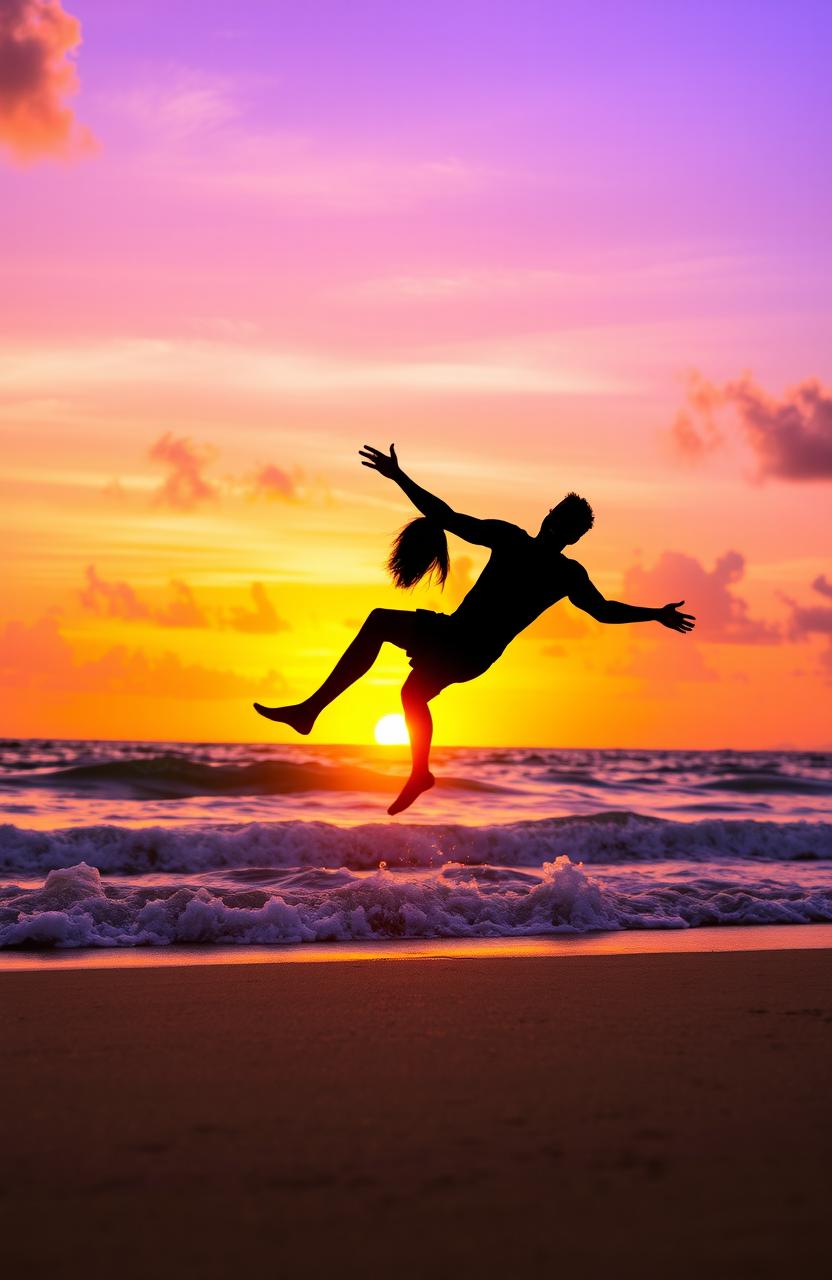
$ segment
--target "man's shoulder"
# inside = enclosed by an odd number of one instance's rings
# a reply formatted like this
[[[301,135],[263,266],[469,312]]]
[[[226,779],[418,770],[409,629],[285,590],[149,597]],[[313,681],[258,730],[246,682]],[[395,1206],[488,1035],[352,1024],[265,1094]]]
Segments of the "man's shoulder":
[[[586,569],[577,561],[563,555],[560,556],[564,575],[570,583],[575,582],[582,582],[588,580],[589,575]]]
[[[526,530],[508,521],[495,519],[485,521],[489,532],[494,540],[494,544],[510,545],[515,546],[525,543],[531,544],[533,540]]]

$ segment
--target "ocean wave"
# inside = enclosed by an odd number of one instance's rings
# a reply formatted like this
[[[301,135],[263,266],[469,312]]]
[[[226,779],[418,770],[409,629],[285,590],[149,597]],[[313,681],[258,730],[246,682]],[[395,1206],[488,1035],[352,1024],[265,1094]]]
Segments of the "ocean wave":
[[[832,795],[832,783],[825,779],[783,774],[778,772],[747,771],[732,771],[730,776],[708,780],[707,790],[716,791],[731,791],[766,794]]]
[[[204,795],[250,796],[349,791],[373,793],[394,793],[400,783],[389,774],[350,764],[326,764],[317,762],[259,761],[241,764],[208,764],[177,755],[162,755],[136,759],[109,760],[20,775],[10,774],[0,775],[0,785],[9,788],[39,788],[121,800],[175,799]],[[446,777],[436,780],[440,787],[486,792],[501,792],[507,789],[474,778]]]
[[[436,867],[448,862],[538,867],[561,855],[593,865],[666,860],[713,862],[725,859],[776,861],[810,861],[832,858],[832,825],[818,822],[781,823],[710,818],[692,822],[678,822],[624,812],[486,825],[378,823],[346,827],[314,821],[129,828],[110,824],[45,831],[23,829],[10,824],[0,826],[0,870],[19,875],[53,870],[84,862],[101,871],[123,874],[171,873],[184,874],[238,867],[345,867],[369,871],[384,862],[391,866]]]
[[[41,889],[7,889],[0,900],[0,947],[121,947],[181,944],[266,945],[356,940],[515,937],[632,929],[675,929],[712,925],[791,924],[832,921],[832,888],[762,883],[739,887],[711,875],[676,885],[646,883],[628,890],[602,885],[564,856],[543,865],[537,877],[478,877],[475,870],[452,865],[427,873],[379,871],[369,875],[341,872],[331,888],[285,887],[281,890],[218,890],[204,886],[116,886],[105,884],[98,870],[84,863],[49,873]]]

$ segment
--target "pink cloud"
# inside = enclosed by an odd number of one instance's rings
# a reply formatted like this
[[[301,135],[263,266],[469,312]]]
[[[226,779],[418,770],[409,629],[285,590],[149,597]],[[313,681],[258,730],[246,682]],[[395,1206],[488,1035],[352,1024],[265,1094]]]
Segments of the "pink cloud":
[[[832,605],[802,605],[787,597],[786,602],[791,610],[787,626],[788,639],[799,642],[811,639],[817,636],[826,637],[827,643],[820,655],[821,668],[832,675]],[[811,585],[814,591],[825,599],[832,599],[832,584],[823,573],[814,579]]]
[[[251,594],[254,604],[254,608],[235,607],[228,616],[228,625],[238,631],[250,634],[275,634],[288,628],[288,624],[276,612],[262,583],[254,582],[251,586]]]
[[[47,615],[31,625],[16,621],[9,622],[0,633],[0,686],[60,693],[103,693],[196,699],[250,698],[252,693],[282,695],[286,686],[284,678],[272,669],[255,682],[232,671],[207,667],[197,663],[185,663],[172,651],[150,656],[142,650],[120,646],[112,647],[98,657],[84,661],[76,658],[70,645],[60,632],[55,616]]]
[[[107,616],[129,620],[139,620],[150,617],[150,611],[147,605],[139,599],[135,591],[127,582],[119,581],[108,582],[100,577],[94,565],[90,564],[85,570],[86,584],[79,593],[80,603],[88,611]]]
[[[219,488],[204,478],[203,470],[211,458],[208,451],[193,444],[190,439],[166,433],[152,445],[148,455],[152,460],[161,463],[168,468],[168,475],[156,493],[157,501],[179,511],[191,511],[202,502],[216,500],[219,495]]]
[[[46,615],[30,626],[19,621],[9,621],[0,633],[0,685],[9,687],[20,683],[24,687],[48,678],[48,673],[62,669],[72,660],[70,646],[60,634],[54,616]]]
[[[254,478],[254,493],[258,496],[262,496],[272,499],[280,499],[290,501],[298,498],[297,480],[296,476],[273,464],[266,464],[259,469]]]
[[[78,80],[73,58],[81,39],[81,23],[64,10],[59,0],[0,0],[0,140],[16,158],[26,160],[46,155],[71,155],[94,149],[94,140],[89,130],[79,125],[64,99],[78,90]]]
[[[688,457],[699,458],[723,445],[724,437],[715,419],[721,409],[729,408],[735,411],[743,434],[757,459],[759,477],[799,481],[832,479],[832,392],[825,391],[818,379],[808,379],[789,390],[779,400],[763,392],[747,374],[720,387],[707,382],[698,374],[692,374],[688,391],[688,409],[681,411],[672,429],[672,435],[679,450]]]
[[[791,639],[799,641],[815,635],[824,635],[832,638],[832,606],[811,604],[806,607],[786,598],[791,610],[788,626],[788,634]],[[826,599],[832,598],[832,585],[822,573],[811,583],[813,590]]]
[[[191,587],[182,580],[172,580],[170,586],[173,596],[173,600],[161,609],[154,612],[154,618],[160,625],[174,627],[205,627],[209,625],[206,615],[196,602]]]
[[[626,571],[624,582],[624,599],[632,603],[660,606],[670,601],[685,599],[685,611],[697,616],[697,638],[706,641],[748,644],[777,642],[780,637],[776,627],[764,621],[750,617],[747,602],[732,590],[745,574],[745,558],[737,551],[727,551],[716,562],[713,569],[709,570],[693,557],[677,552],[664,551],[653,569],[635,566]]]
[[[100,577],[94,565],[88,565],[86,571],[86,585],[79,593],[80,602],[87,611],[128,621],[149,621],[161,626],[190,628],[210,626],[207,616],[197,603],[191,587],[182,580],[171,580],[172,601],[155,610],[139,597],[133,587],[125,581],[108,581]]]
[[[672,429],[672,433],[676,446],[684,455],[698,460],[721,446],[725,440],[717,425],[715,414],[722,401],[721,393],[711,384],[704,380],[698,372],[694,371],[689,375],[687,395],[688,409],[679,412]]]
[[[262,583],[254,581],[249,588],[254,607],[236,606],[224,614],[218,611],[209,614],[198,602],[190,585],[181,579],[172,580],[169,585],[172,598],[159,607],[153,607],[140,597],[127,581],[109,581],[101,577],[93,564],[86,568],[86,583],[79,593],[80,602],[85,609],[100,616],[115,618],[130,622],[145,622],[164,627],[194,628],[225,627],[249,634],[274,634],[289,629],[289,624],[278,615]]]

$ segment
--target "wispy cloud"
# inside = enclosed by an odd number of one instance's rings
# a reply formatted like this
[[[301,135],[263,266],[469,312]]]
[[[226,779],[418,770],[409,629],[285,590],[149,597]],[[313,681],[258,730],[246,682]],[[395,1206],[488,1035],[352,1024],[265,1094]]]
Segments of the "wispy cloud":
[[[149,71],[142,82],[107,96],[107,110],[138,128],[138,146],[129,163],[153,181],[208,194],[218,201],[254,201],[292,211],[336,212],[347,215],[401,210],[488,187],[505,177],[482,163],[439,148],[408,153],[403,147],[385,149],[361,142],[339,143],[310,130],[264,127],[256,105],[265,82],[272,89],[274,80],[246,72],[233,78],[182,65],[167,64]]]
[[[241,107],[229,78],[210,74],[200,69],[168,63],[142,81],[108,98],[109,107],[128,117],[152,139],[155,147],[181,143],[194,136],[217,130],[239,116]]]
[[[333,291],[333,296],[351,300],[358,298],[387,303],[417,304],[421,302],[465,300],[487,301],[537,297],[575,302],[593,298],[625,297],[630,303],[634,297],[674,294],[681,288],[688,290],[706,287],[716,281],[724,282],[727,275],[737,286],[759,281],[761,263],[731,255],[645,261],[634,267],[618,267],[612,264],[602,270],[569,271],[547,266],[500,266],[443,272],[399,273],[367,278]]]
[[[152,386],[192,394],[194,389],[253,397],[298,396],[323,399],[346,394],[378,395],[405,392],[423,396],[485,394],[505,396],[524,395],[627,393],[633,389],[617,379],[575,366],[574,359],[553,354],[550,343],[537,341],[527,350],[520,344],[468,344],[465,349],[403,358],[382,353],[349,357],[313,350],[285,350],[235,343],[156,339],[126,339],[117,341],[16,348],[7,343],[0,357],[0,390],[16,396],[49,395],[67,396],[98,389]]]
[[[73,59],[81,40],[81,23],[64,10],[59,0],[0,0],[0,140],[17,160],[28,161],[44,156],[69,156],[93,149],[95,144],[90,131],[79,124],[65,100],[78,90],[78,79]]]
[[[338,213],[345,216],[402,211],[454,198],[493,186],[498,176],[483,165],[474,164],[458,156],[413,156],[355,148],[333,148],[315,137],[285,132],[263,133],[232,127],[213,134],[212,155],[206,156],[204,149],[191,148],[188,154],[162,154],[156,146],[145,162],[151,176],[166,179],[181,187],[190,187],[223,202],[245,200],[296,212]]]

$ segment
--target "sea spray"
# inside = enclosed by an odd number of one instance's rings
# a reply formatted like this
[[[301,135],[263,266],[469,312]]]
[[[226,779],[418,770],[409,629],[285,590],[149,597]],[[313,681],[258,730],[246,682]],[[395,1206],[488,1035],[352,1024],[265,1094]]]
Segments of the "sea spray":
[[[328,879],[285,874],[255,888],[249,875],[243,889],[232,883],[110,883],[86,863],[50,872],[40,887],[7,887],[0,897],[0,947],[122,947],[182,944],[261,945],[362,940],[523,937],[586,933],[601,930],[686,928],[706,925],[832,922],[832,884],[812,881],[803,867],[801,877],[785,882],[740,873],[734,864],[722,874],[638,877],[630,869],[600,868],[591,873],[562,855],[531,873],[507,868],[448,865],[430,870],[341,871]]]

